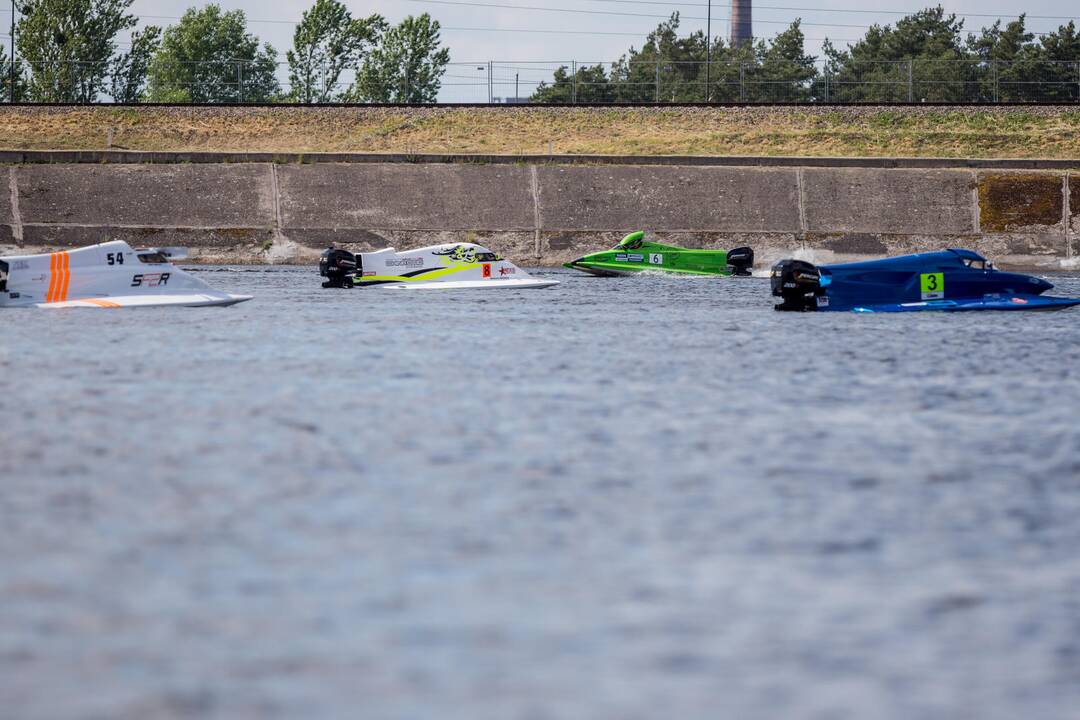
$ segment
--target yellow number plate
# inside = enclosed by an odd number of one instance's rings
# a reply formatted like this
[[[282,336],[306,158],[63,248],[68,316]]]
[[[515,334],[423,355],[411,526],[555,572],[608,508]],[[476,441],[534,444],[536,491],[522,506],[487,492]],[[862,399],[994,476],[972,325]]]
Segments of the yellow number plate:
[[[944,299],[944,273],[929,273],[920,275],[921,297],[923,300]]]

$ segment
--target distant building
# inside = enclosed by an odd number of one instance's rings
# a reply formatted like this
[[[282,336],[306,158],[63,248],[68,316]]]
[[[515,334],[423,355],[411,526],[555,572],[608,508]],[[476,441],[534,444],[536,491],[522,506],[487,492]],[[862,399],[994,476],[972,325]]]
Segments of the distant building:
[[[733,47],[742,46],[753,42],[751,0],[731,0],[729,45]]]

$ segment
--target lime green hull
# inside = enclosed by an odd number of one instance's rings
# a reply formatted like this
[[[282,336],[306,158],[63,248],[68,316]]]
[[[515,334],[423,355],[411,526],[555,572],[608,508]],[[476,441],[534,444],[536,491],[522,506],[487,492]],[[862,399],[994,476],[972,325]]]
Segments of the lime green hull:
[[[752,264],[753,254],[748,248],[730,251],[732,255],[738,254],[738,258],[729,258],[729,251],[687,249],[643,240],[644,233],[639,231],[631,234],[622,240],[616,248],[587,255],[565,264],[564,267],[583,271],[594,275],[611,276],[629,275],[647,271],[694,275],[725,276],[749,274],[749,268]]]

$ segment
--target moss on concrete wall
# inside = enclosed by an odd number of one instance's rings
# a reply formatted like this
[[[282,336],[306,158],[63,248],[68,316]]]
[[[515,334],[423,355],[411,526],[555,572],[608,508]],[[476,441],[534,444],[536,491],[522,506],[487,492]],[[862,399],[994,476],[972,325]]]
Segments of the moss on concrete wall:
[[[1063,210],[1062,175],[1010,173],[979,175],[978,189],[981,230],[985,232],[1006,232],[1043,226],[1060,226]]]

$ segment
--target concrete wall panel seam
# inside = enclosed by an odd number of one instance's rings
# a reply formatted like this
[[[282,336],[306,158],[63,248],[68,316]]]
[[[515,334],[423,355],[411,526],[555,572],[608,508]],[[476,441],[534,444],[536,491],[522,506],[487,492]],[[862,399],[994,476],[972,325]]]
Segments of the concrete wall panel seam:
[[[273,211],[273,230],[276,236],[281,234],[283,226],[282,217],[281,204],[280,187],[276,164],[270,162],[269,166],[271,175],[271,180]]]
[[[805,249],[807,241],[808,229],[806,213],[806,200],[804,173],[803,168],[796,168],[797,194],[798,213],[800,229],[800,241]]]
[[[530,165],[530,184],[533,201],[534,221],[535,258],[538,263],[542,259],[541,242],[542,214],[541,215],[540,196],[538,174],[536,164]]]
[[[1071,237],[1071,209],[1070,204],[1071,196],[1070,175],[1067,171],[1064,175],[1063,188],[1063,225],[1065,237],[1066,253],[1067,258],[1073,258],[1073,251]]]
[[[981,222],[979,196],[979,170],[972,170],[971,205],[973,232],[977,234],[981,232]]]
[[[23,227],[19,203],[19,196],[16,170],[16,166],[9,167],[9,182],[10,200],[12,220],[12,231],[13,237],[17,244],[21,244],[23,240]]]

